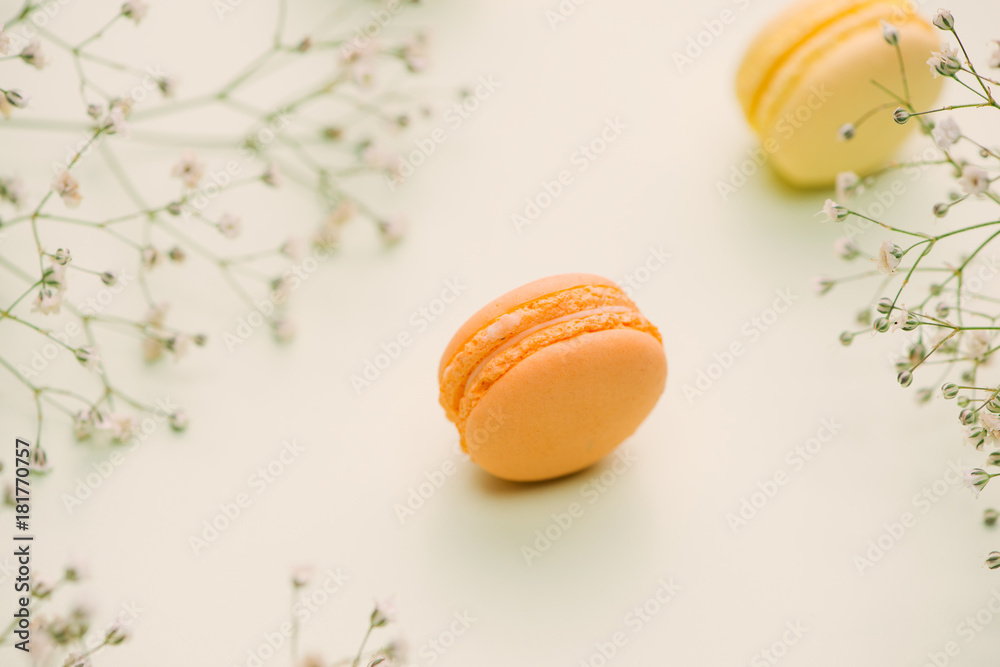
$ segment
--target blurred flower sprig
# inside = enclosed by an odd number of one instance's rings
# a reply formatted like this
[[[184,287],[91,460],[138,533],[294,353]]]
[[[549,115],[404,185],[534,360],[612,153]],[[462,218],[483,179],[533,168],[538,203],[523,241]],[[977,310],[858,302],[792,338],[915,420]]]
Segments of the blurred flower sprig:
[[[278,342],[289,340],[297,330],[286,305],[304,271],[333,254],[348,222],[368,222],[387,246],[399,241],[406,227],[402,218],[381,212],[384,203],[360,194],[364,177],[387,179],[398,170],[390,145],[404,129],[429,114],[428,105],[407,91],[406,80],[426,67],[426,36],[390,24],[403,7],[396,2],[374,32],[344,28],[343,14],[356,9],[349,0],[336,4],[329,19],[310,21],[313,34],[287,37],[288,0],[277,0],[273,35],[257,57],[203,95],[181,98],[179,79],[157,67],[136,67],[128,54],[105,55],[95,48],[111,31],[155,27],[156,10],[142,0],[128,0],[112,16],[96,17],[92,33],[72,43],[33,18],[48,11],[40,0],[28,0],[0,29],[0,132],[78,135],[48,183],[25,182],[19,174],[30,163],[46,165],[44,156],[19,155],[0,169],[0,327],[19,328],[44,352],[43,369],[59,354],[77,362],[84,376],[52,378],[7,347],[0,351],[0,371],[21,387],[36,415],[32,470],[45,473],[49,460],[42,446],[43,422],[53,409],[72,419],[75,438],[121,443],[133,440],[150,419],[183,431],[189,418],[178,406],[165,412],[161,402],[145,400],[115,381],[108,362],[120,346],[109,334],[128,335],[146,363],[181,357],[210,342],[207,334],[178,325],[170,297],[173,277],[163,267],[203,262],[218,270],[220,291],[205,286],[204,297],[222,305],[224,292],[259,315]],[[4,73],[22,67],[45,71],[59,64],[71,66],[78,85],[59,91],[59,109],[70,117],[46,118],[36,116],[32,91],[4,85]],[[262,217],[258,211],[223,208],[252,188],[277,197],[306,195],[316,208],[312,231]],[[124,147],[144,151],[140,161],[163,160],[158,183],[141,180]],[[249,228],[276,230],[274,245],[237,252],[226,245],[242,243]],[[229,113],[228,133],[191,133],[202,114]],[[123,194],[111,204],[91,196],[102,176],[110,178]],[[118,293],[137,285],[143,305],[118,313]],[[122,268],[102,265],[109,250],[131,258]],[[68,228],[91,235],[84,244],[64,242]],[[274,92],[264,98],[245,91],[263,85]],[[291,81],[310,81],[282,94],[282,86]],[[202,44],[207,63],[218,44]],[[265,313],[257,306],[264,297],[273,307]],[[161,195],[174,182],[176,195]]]
[[[104,650],[120,645],[132,638],[132,630],[143,610],[133,603],[125,603],[112,621],[97,625],[95,612],[82,604],[68,604],[61,600],[64,592],[85,579],[85,575],[77,566],[66,566],[59,580],[51,582],[33,575],[30,581],[31,620],[27,630],[27,642],[34,664],[51,664],[60,667],[92,667]],[[301,568],[291,576],[292,611],[289,622],[290,631],[289,644],[290,664],[296,667],[388,667],[402,660],[405,648],[399,640],[385,641],[369,649],[373,634],[395,622],[395,609],[390,601],[377,601],[368,617],[368,624],[358,649],[353,656],[329,662],[319,653],[300,654],[301,615],[295,609],[305,609],[300,598],[311,583],[311,569]],[[18,618],[0,628],[0,648],[25,640],[17,636]]]

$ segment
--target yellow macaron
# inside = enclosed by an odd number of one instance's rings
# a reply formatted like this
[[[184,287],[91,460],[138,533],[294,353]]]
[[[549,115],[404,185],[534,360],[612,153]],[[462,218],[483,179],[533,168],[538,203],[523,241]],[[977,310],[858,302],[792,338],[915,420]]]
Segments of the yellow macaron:
[[[901,98],[905,96],[896,49],[883,36],[882,21],[895,28],[908,84],[910,103],[918,110],[928,108],[938,96],[943,81],[934,78],[925,63],[932,50],[940,50],[940,42],[933,26],[913,10],[908,0],[805,0],[790,7],[768,24],[750,45],[737,75],[737,95],[744,112],[776,171],[790,184],[802,187],[830,186],[839,172],[852,171],[862,175],[885,165],[916,123],[898,125],[892,119],[892,110],[901,103],[872,82],[877,82]],[[855,137],[846,141],[838,136],[840,129],[885,106],[857,127]]]
[[[558,477],[586,468],[607,455],[635,430],[652,409],[666,385],[667,365],[659,332],[614,281],[591,274],[564,274],[538,280],[506,293],[473,315],[456,333],[443,354],[439,368],[440,401],[449,419],[457,425],[463,448],[478,465],[499,478],[518,481],[534,481]]]

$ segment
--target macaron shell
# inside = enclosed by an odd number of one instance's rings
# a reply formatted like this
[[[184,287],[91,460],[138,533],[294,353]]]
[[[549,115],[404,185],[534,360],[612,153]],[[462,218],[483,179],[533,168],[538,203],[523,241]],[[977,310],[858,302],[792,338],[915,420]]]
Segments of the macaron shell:
[[[901,93],[902,89],[897,60],[892,47],[885,43],[876,23],[843,35],[828,45],[800,55],[786,64],[784,76],[794,76],[795,80],[775,81],[772,85],[785,91],[781,100],[762,101],[761,139],[774,167],[783,178],[794,185],[805,187],[829,185],[840,171],[855,171],[862,175],[882,166],[917,123],[900,126],[892,120],[889,107],[863,123],[851,141],[839,141],[837,135],[838,127],[855,120],[878,105],[891,101],[890,97],[869,82],[875,80],[890,89]],[[899,26],[901,47],[913,104],[918,109],[929,107],[940,92],[942,81],[934,79],[925,63],[930,51],[940,48],[939,41],[929,25],[915,19]]]
[[[886,0],[814,0],[794,4],[772,19],[758,34],[747,50],[737,75],[737,96],[746,116],[751,117],[754,103],[763,83],[772,73],[773,66],[784,58],[797,46],[821,29],[845,15],[861,7]]]
[[[512,481],[533,481],[558,477],[584,469],[604,457],[635,431],[655,405],[666,383],[667,365],[661,342],[648,333],[631,329],[613,329],[586,334],[550,345],[526,358],[496,382],[471,412],[465,426],[465,438],[472,460],[495,476]]]

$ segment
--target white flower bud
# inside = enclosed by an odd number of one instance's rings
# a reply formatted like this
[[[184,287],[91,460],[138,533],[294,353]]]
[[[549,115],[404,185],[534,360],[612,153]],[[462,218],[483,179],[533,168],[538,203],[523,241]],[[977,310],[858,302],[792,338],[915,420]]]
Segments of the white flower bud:
[[[900,35],[898,29],[893,25],[883,20],[880,20],[880,26],[884,40],[891,46],[898,46]]]
[[[954,19],[952,14],[950,11],[943,9],[939,9],[932,21],[933,25],[944,31],[952,31],[954,28]]]
[[[841,126],[838,130],[838,140],[843,141],[850,141],[855,135],[856,129],[853,123],[848,123]]]

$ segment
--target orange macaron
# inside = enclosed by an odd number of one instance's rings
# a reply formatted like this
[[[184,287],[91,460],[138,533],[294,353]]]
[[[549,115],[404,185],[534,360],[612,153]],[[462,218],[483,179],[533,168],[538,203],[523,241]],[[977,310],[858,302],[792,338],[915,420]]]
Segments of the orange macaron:
[[[443,354],[439,368],[440,400],[448,418],[457,425],[462,447],[478,465],[499,478],[517,481],[534,481],[558,477],[584,469],[603,458],[636,430],[652,409],[666,385],[667,365],[660,334],[619,286],[604,277],[588,274],[566,274],[540,279],[506,293],[477,312],[457,331]]]

